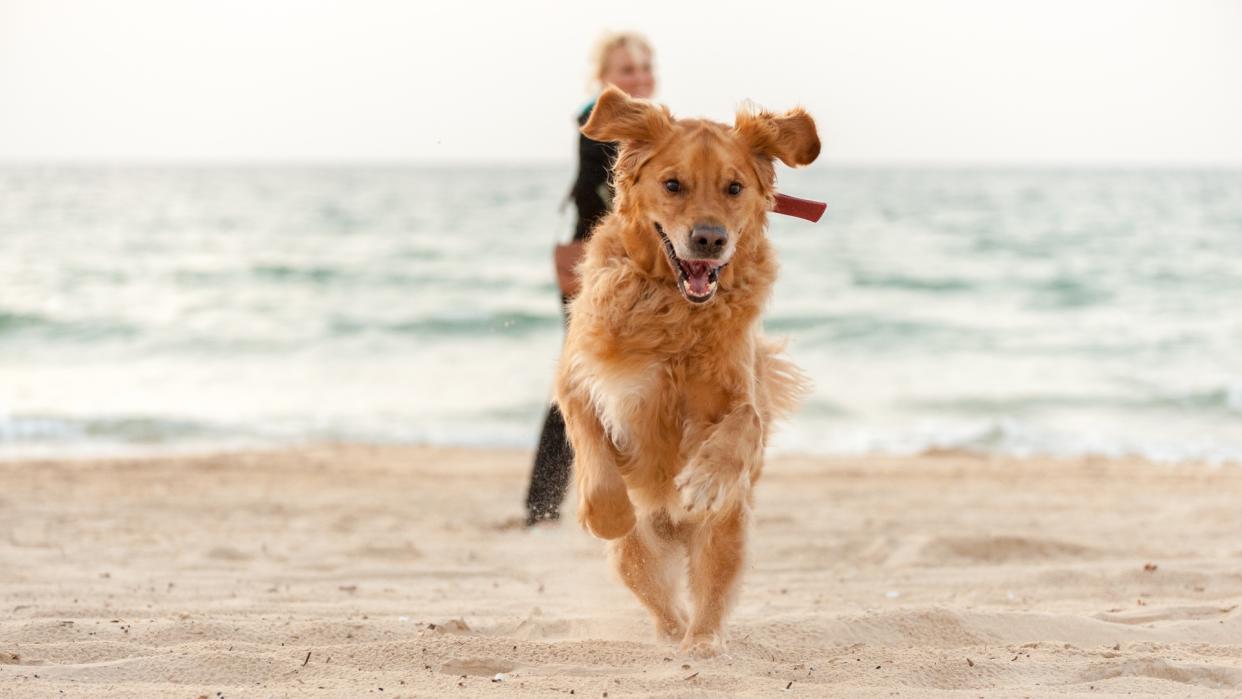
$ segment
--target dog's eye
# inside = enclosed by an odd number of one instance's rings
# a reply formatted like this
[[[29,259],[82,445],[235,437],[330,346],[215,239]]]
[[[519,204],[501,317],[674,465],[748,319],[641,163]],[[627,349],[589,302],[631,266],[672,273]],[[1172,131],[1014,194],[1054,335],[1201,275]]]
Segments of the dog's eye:
[[[742,190],[742,184],[737,181],[730,183],[727,189],[728,194],[732,196],[737,196]]]
[[[664,185],[667,191],[674,193],[679,192],[681,188],[680,183],[677,179],[670,179],[665,181]]]

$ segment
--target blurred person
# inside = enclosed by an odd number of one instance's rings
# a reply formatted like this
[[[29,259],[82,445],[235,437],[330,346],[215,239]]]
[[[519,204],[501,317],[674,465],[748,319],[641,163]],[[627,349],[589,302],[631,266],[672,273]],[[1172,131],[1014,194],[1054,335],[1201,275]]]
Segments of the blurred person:
[[[555,261],[564,314],[569,301],[577,291],[577,279],[573,271],[593,228],[611,209],[613,192],[610,173],[617,149],[616,143],[594,141],[579,133],[578,171],[568,198],[573,200],[577,212],[573,243],[557,246]],[[631,32],[608,32],[598,40],[592,53],[591,91],[595,95],[581,110],[577,118],[579,128],[587,122],[599,93],[608,85],[614,85],[635,98],[650,99],[654,93],[653,48],[644,36]],[[563,417],[554,402],[546,414],[535,455],[526,501],[528,526],[544,520],[556,520],[568,486],[573,454],[566,437]]]

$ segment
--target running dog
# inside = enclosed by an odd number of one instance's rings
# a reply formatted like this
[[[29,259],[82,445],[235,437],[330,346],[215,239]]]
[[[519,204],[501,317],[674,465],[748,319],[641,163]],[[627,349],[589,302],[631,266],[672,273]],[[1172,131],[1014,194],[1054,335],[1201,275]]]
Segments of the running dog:
[[[558,369],[555,392],[573,449],[580,524],[609,543],[610,555],[621,578],[652,614],[660,637],[680,642],[681,651],[699,658],[717,655],[724,647],[723,623],[739,583],[755,484],[762,471],[764,449],[773,420],[789,414],[808,390],[807,378],[760,332],[760,314],[777,275],[777,263],[764,230],[775,193],[774,158],[794,167],[814,162],[821,148],[815,125],[806,111],[739,113],[732,127],[711,121],[673,118],[668,110],[610,88],[601,95],[582,131],[590,139],[621,144],[614,168],[615,208],[595,229],[578,268],[582,289],[571,305],[566,344]],[[681,571],[688,571],[690,614],[681,604]]]

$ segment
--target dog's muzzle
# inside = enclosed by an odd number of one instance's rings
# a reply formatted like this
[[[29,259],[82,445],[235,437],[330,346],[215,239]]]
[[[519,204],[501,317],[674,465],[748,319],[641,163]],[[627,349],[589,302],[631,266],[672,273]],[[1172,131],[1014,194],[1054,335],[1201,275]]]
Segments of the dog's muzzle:
[[[659,236],[671,268],[677,280],[677,285],[684,298],[693,303],[700,304],[711,300],[718,289],[718,279],[720,271],[728,265],[715,259],[684,259],[678,256],[674,245],[665,232],[660,224],[656,223],[655,228]],[[722,227],[706,226],[695,228],[691,235],[691,247],[697,255],[701,247],[707,254],[703,257],[709,257],[714,253],[717,257],[722,254],[727,241],[727,234]]]

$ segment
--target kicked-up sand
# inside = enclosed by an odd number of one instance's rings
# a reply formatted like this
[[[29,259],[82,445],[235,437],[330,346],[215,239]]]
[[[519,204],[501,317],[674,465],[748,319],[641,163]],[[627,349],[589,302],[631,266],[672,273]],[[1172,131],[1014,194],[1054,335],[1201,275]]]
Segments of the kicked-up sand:
[[[679,657],[674,646],[657,642],[644,611],[608,570],[602,545],[572,521],[529,530],[518,526],[530,454],[514,451],[339,446],[188,457],[0,462],[0,696],[231,697],[461,697],[796,696],[930,697],[1170,695],[1242,697],[1242,467],[1161,464],[1132,460],[1020,460],[945,454],[908,458],[770,458],[758,492],[749,563],[723,657],[704,661]]]

